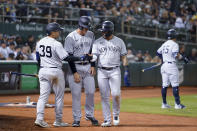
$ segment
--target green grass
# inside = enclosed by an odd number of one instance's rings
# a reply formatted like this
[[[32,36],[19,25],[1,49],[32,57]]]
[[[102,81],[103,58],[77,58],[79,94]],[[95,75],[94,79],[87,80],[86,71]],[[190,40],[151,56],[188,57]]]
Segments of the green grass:
[[[182,96],[181,97],[181,101],[186,107],[186,109],[176,110],[174,108],[174,97],[171,96],[167,97],[168,104],[172,106],[172,108],[168,109],[161,109],[161,97],[147,98],[142,98],[122,99],[121,104],[121,112],[134,112],[139,113],[156,114],[166,115],[179,116],[196,117],[197,117],[197,95],[184,95]],[[101,105],[99,104],[95,105],[96,109],[101,109]]]

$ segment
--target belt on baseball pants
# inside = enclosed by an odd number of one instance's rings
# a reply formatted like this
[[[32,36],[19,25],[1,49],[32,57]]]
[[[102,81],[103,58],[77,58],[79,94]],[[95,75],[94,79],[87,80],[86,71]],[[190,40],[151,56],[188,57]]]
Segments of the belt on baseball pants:
[[[176,63],[174,62],[164,62],[170,64]]]
[[[76,64],[83,65],[91,64],[88,62],[82,62],[78,63],[74,63]]]
[[[40,68],[59,68],[57,67],[46,67],[40,66]]]
[[[115,66],[117,67],[97,67],[105,70],[112,70],[118,68],[120,66]]]

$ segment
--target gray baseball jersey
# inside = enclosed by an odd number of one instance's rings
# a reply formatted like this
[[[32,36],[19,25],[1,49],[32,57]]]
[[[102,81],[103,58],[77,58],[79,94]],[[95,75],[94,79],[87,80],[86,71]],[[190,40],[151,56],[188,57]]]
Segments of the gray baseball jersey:
[[[90,73],[90,63],[89,63],[85,65],[79,64],[81,62],[75,62],[76,68],[78,73],[79,73],[81,79],[79,84],[74,81],[74,77],[69,68],[68,78],[69,86],[71,88],[72,98],[72,107],[73,117],[75,121],[80,121],[81,115],[81,88],[84,87],[85,89],[86,97],[85,110],[86,116],[93,117],[94,115],[94,99],[95,85],[94,78]],[[75,30],[68,35],[65,40],[65,44],[64,47],[69,54],[74,54],[72,55],[80,57],[82,56],[89,53],[91,46],[94,41],[94,36],[93,32],[89,31],[83,36],[77,33],[77,31]]]

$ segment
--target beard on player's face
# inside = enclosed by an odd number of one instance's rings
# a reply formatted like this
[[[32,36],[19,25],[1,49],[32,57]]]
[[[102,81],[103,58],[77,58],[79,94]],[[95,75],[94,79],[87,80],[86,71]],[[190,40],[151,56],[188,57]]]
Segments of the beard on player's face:
[[[54,31],[56,32],[51,32],[51,35],[50,36],[55,39],[57,39],[60,35],[60,31]]]

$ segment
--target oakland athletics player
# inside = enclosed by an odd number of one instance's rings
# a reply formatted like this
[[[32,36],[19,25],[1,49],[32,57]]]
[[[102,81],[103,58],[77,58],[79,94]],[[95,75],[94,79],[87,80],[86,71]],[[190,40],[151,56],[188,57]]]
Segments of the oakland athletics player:
[[[175,109],[182,109],[186,107],[180,102],[179,89],[179,80],[178,69],[176,65],[176,57],[182,54],[179,54],[179,47],[177,43],[176,42],[177,33],[175,29],[169,29],[167,33],[168,40],[157,50],[157,55],[162,59],[163,63],[161,67],[162,83],[162,88],[161,90],[163,102],[161,108],[171,108],[170,105],[167,104],[166,97],[167,91],[167,87],[171,84],[175,101]],[[188,62],[188,59],[185,57],[183,58],[186,63]]]
[[[90,120],[92,124],[92,125],[96,126],[98,125],[98,121],[94,118],[94,103],[95,83],[94,79],[95,69],[95,64],[96,63],[87,61],[83,62],[84,61],[81,61],[77,62],[69,62],[70,68],[68,75],[68,82],[71,89],[72,97],[72,107],[73,117],[74,121],[72,125],[74,127],[79,127],[80,125],[81,111],[81,90],[83,86],[85,89],[86,98],[85,109],[85,116],[86,120]],[[91,52],[91,48],[94,41],[94,36],[93,32],[87,30],[90,28],[90,19],[86,16],[81,16],[78,23],[79,24],[79,28],[75,30],[68,35],[65,40],[65,44],[64,46],[67,52],[71,55],[80,57],[84,55],[85,54],[90,54]]]
[[[56,41],[55,39],[59,37],[60,33],[60,31],[64,29],[62,28],[61,28],[59,24],[54,22],[55,23],[49,23],[46,28],[46,29],[48,36],[47,36],[43,38],[37,43],[36,48],[36,54],[38,62],[40,66],[39,74],[40,90],[40,96],[37,105],[37,117],[35,123],[35,125],[37,125],[45,128],[50,126],[44,121],[44,112],[45,104],[47,103],[49,95],[51,91],[52,87],[55,94],[55,109],[56,119],[53,125],[58,127],[61,126],[68,126],[68,124],[62,122],[62,114],[64,95],[65,83],[64,74],[62,70],[62,60],[73,61],[85,60],[84,56],[82,58],[70,56],[68,54],[60,42]]]
[[[98,84],[100,91],[102,102],[102,107],[104,119],[104,121],[101,125],[101,126],[106,127],[111,126],[111,116],[109,99],[110,95],[110,91],[111,89],[111,93],[113,102],[113,122],[114,126],[119,125],[120,102],[121,92],[120,85],[121,87],[121,72],[119,67],[120,65],[120,58],[122,59],[123,65],[127,68],[128,64],[126,55],[127,51],[124,43],[123,40],[113,35],[114,28],[114,24],[110,21],[104,21],[102,24],[102,28],[99,30],[102,32],[103,36],[98,39],[94,42],[92,51],[93,57],[92,61],[98,60],[98,77],[97,75],[98,80]]]

